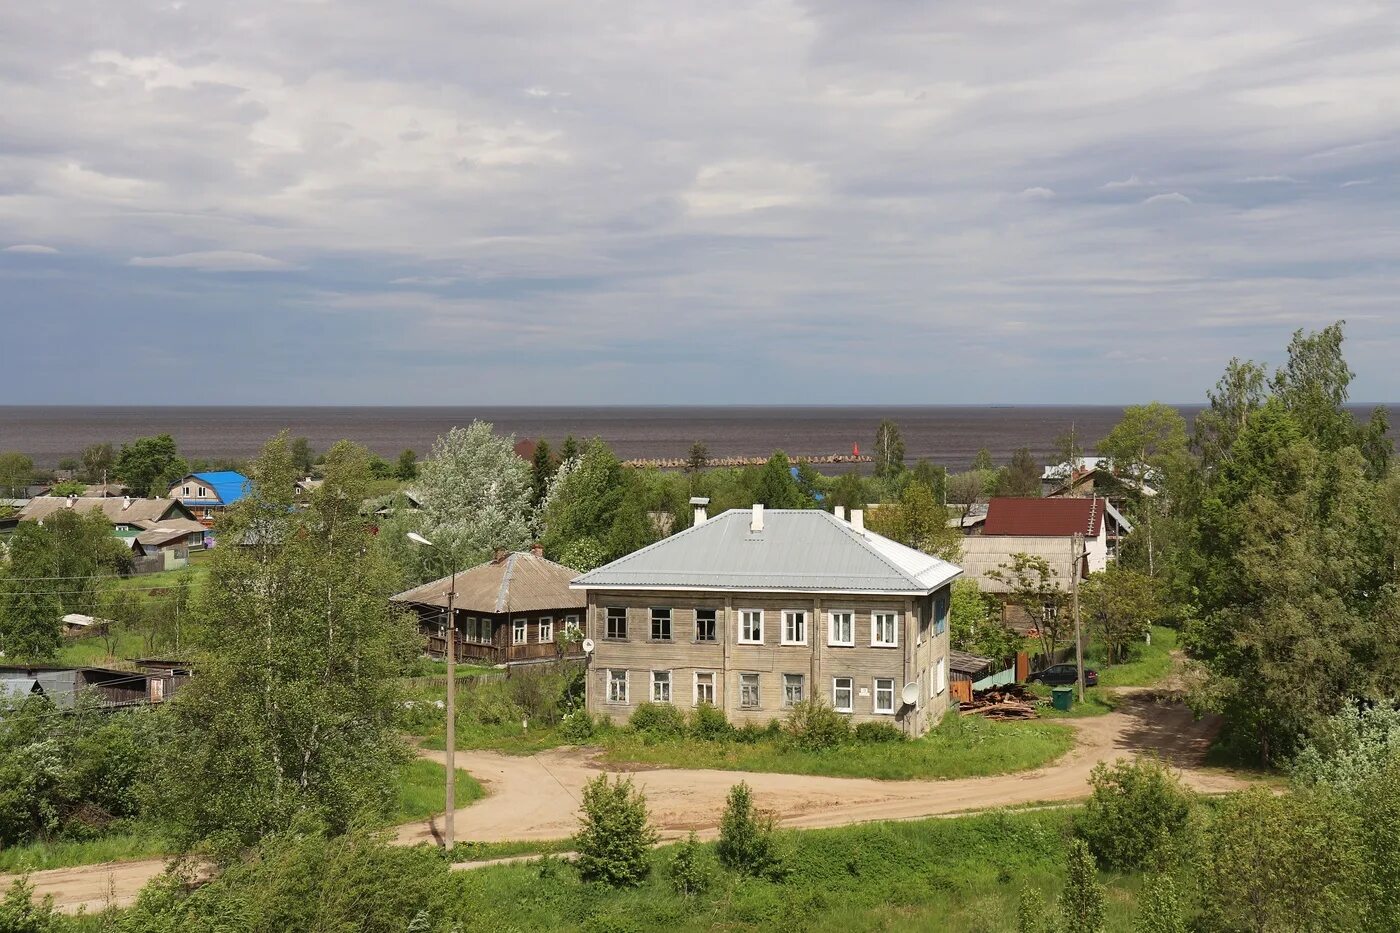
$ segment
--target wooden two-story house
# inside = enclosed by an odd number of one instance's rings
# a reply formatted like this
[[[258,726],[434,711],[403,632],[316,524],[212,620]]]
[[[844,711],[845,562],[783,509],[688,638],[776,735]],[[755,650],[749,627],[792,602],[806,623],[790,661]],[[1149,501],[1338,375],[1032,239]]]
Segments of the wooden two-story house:
[[[390,600],[417,613],[427,655],[438,660],[446,657],[448,596],[455,589],[452,600],[456,622],[456,660],[468,662],[511,665],[582,657],[581,638],[561,637],[571,629],[580,631],[585,603],[583,594],[571,589],[570,582],[578,571],[544,558],[538,546],[530,552],[500,552],[490,561],[395,595]]]
[[[592,713],[624,722],[642,701],[670,703],[687,710],[704,702],[722,710],[731,722],[764,722],[785,716],[795,703],[816,697],[855,720],[893,722],[910,735],[921,734],[939,720],[949,703],[949,586],[961,569],[867,530],[860,510],[845,516],[816,510],[767,510],[757,505],[707,518],[700,507],[693,527],[576,578],[572,585],[587,594],[587,632],[594,645],[587,676],[587,707]]]

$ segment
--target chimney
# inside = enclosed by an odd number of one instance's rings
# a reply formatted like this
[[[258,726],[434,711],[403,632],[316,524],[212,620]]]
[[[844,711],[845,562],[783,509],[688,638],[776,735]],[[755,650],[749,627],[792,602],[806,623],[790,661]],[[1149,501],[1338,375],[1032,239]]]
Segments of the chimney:
[[[710,501],[709,497],[703,497],[697,496],[690,499],[690,503],[694,508],[694,518],[693,525],[698,526],[707,521],[707,507]]]
[[[542,558],[544,552],[542,544],[538,542],[533,542],[530,550],[532,555],[537,558]]]
[[[751,532],[761,532],[763,529],[763,515],[764,505],[755,503],[752,507],[752,515],[750,528]]]
[[[852,509],[851,514],[851,526],[857,531],[863,534],[865,531],[863,516],[863,510],[859,509]]]
[[[845,507],[839,505],[834,507],[834,516],[841,521],[846,521]]]

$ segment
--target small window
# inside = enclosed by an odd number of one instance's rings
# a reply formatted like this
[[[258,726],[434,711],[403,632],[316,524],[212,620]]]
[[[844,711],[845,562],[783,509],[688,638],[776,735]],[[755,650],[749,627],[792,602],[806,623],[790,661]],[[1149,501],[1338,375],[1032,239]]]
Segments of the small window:
[[[832,705],[837,712],[853,712],[853,680],[849,677],[834,677],[833,684]]]
[[[762,610],[753,610],[747,609],[740,612],[740,625],[737,642],[747,644],[763,644],[763,615]]]
[[[694,702],[697,706],[702,703],[711,705],[715,705],[715,674],[711,672],[696,672],[694,676]]]
[[[805,611],[788,610],[783,612],[783,625],[781,635],[781,643],[785,645],[806,645],[806,620],[807,616]]]
[[[943,693],[947,688],[947,662],[946,658],[939,658],[936,665],[935,672],[935,685],[937,694]]]
[[[950,606],[950,599],[949,594],[945,591],[940,593],[935,597],[934,606],[935,617],[933,630],[935,635],[939,635],[947,630],[948,618]]]
[[[829,645],[836,646],[854,646],[854,612],[842,610],[829,612]]]
[[[895,710],[894,679],[874,679],[874,713],[894,714]]]
[[[198,497],[203,498],[207,497],[208,493],[206,487],[200,486],[198,489]]]
[[[628,670],[608,669],[607,674],[607,701],[611,703],[629,703],[629,685]]]
[[[874,612],[872,616],[872,629],[871,642],[872,646],[893,647],[898,646],[898,624],[899,614],[894,612]]]
[[[671,640],[672,624],[672,611],[668,608],[651,610],[651,640]]]
[[[605,637],[609,639],[626,640],[628,636],[627,629],[627,610],[623,608],[607,608],[606,613],[606,620]]]
[[[672,698],[672,676],[670,671],[652,671],[651,676],[651,702],[670,703]]]
[[[580,629],[580,623],[579,616],[575,615],[569,615],[564,618],[564,632],[569,633],[577,633]]]
[[[519,645],[525,644],[527,640],[527,624],[525,619],[517,618],[512,621],[512,645]]]
[[[552,643],[554,638],[552,617],[541,617],[538,626],[538,642],[542,644]]]
[[[183,495],[187,497],[191,495],[191,486],[183,486]]]
[[[760,707],[760,675],[756,673],[741,673],[739,677],[740,685],[740,707],[748,709],[756,709]]]
[[[461,628],[462,633],[467,641],[472,642],[477,641],[477,620],[472,617],[466,617]]]
[[[699,642],[713,642],[717,640],[717,611],[713,609],[696,609],[695,640]]]
[[[800,674],[783,674],[783,687],[784,691],[783,702],[784,707],[791,707],[803,702],[805,691],[805,677]]]

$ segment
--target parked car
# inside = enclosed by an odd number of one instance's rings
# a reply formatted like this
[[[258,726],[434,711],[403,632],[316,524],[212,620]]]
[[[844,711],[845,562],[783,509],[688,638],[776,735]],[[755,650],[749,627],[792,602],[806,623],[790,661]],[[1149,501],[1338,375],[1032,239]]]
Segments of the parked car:
[[[1071,685],[1077,683],[1077,670],[1075,664],[1057,664],[1032,674],[1028,678],[1028,682],[1054,686],[1063,685]],[[1095,669],[1085,668],[1084,672],[1085,686],[1096,686],[1098,682],[1098,675]]]

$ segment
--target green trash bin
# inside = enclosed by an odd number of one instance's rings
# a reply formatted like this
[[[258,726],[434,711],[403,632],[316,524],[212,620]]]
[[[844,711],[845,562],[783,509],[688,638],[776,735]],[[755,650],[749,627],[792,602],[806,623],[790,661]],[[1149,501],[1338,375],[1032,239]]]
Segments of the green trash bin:
[[[1073,704],[1075,688],[1072,686],[1057,686],[1052,689],[1052,702],[1055,709],[1061,711],[1069,711]]]

